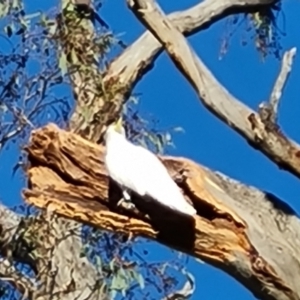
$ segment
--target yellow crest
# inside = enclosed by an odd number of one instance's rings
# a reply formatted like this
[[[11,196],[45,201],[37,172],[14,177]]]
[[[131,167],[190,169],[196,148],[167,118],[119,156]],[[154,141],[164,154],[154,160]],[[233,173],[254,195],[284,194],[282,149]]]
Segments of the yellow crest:
[[[120,117],[114,124],[115,130],[120,133],[122,133],[124,129],[123,130],[122,120],[123,122],[122,117]]]

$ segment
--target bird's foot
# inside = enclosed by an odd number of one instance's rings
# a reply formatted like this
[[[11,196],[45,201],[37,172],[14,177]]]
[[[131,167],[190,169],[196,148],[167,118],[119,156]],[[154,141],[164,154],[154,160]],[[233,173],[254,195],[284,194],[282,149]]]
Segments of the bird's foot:
[[[127,191],[128,190],[123,190],[123,197],[118,201],[117,206],[120,207],[124,208],[128,210],[132,210],[136,207],[135,206],[131,201],[131,197]]]
[[[120,207],[124,208],[128,210],[132,210],[136,207],[135,206],[132,202],[127,200],[128,199],[122,198],[118,201],[117,206]]]

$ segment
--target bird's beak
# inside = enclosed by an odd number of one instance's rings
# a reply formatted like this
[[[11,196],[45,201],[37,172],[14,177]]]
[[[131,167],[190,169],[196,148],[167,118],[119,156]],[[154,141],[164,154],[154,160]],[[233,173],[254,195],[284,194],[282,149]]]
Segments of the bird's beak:
[[[120,117],[115,123],[115,130],[120,133],[122,133],[123,126],[122,123],[122,117]]]

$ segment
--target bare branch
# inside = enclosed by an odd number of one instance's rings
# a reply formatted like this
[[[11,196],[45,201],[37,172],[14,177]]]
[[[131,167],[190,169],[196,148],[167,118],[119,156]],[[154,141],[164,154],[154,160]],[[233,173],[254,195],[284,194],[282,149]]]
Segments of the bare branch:
[[[254,293],[257,298],[269,300],[300,300],[300,293],[298,275],[300,271],[300,220],[289,206],[273,195],[242,184],[223,175],[212,171],[185,158],[161,157],[170,174],[194,174],[179,184],[188,200],[192,202],[198,213],[193,222],[183,220],[166,222],[166,214],[153,204],[150,208],[140,199],[133,199],[140,211],[136,212],[120,212],[113,204],[115,189],[108,190],[108,178],[103,160],[104,148],[69,132],[65,132],[53,124],[33,132],[28,150],[30,159],[36,164],[27,171],[31,188],[24,191],[24,197],[26,202],[41,208],[48,208],[66,217],[112,231],[150,238],[198,258],[223,270],[238,280]],[[150,218],[141,217],[146,211]],[[164,214],[162,219],[157,218],[160,212]]]
[[[291,71],[293,59],[296,53],[296,48],[292,48],[291,50],[285,52],[282,60],[281,69],[274,86],[270,97],[269,102],[263,102],[259,104],[258,111],[259,116],[261,121],[264,126],[262,129],[262,126],[258,126],[259,134],[263,136],[263,131],[264,129],[268,131],[279,132],[279,125],[277,124],[278,118],[278,110],[279,102],[289,74]]]
[[[292,67],[293,59],[296,53],[296,48],[293,48],[288,51],[285,52],[282,61],[281,69],[274,86],[271,94],[269,102],[271,107],[273,116],[272,116],[271,120],[274,124],[277,122],[278,108],[279,102],[284,88],[288,78],[288,76],[291,71]]]
[[[299,145],[285,137],[277,128],[266,128],[259,115],[230,94],[217,80],[189,46],[183,36],[164,15],[158,7],[152,1],[140,0],[139,3],[143,2],[147,3],[147,9],[140,9],[134,0],[129,2],[134,12],[151,31],[164,46],[168,54],[174,63],[188,80],[196,91],[203,104],[219,118],[248,140],[248,142],[256,148],[265,153],[267,157],[284,169],[289,171],[296,176],[300,178],[300,149]]]
[[[217,21],[232,14],[247,13],[257,10],[263,6],[270,6],[278,1],[276,0],[249,0],[245,1],[235,0],[224,0],[220,1],[210,0],[206,0],[184,11],[171,13],[167,17],[178,30],[186,36],[192,35],[202,30],[206,29]],[[152,33],[147,31],[142,35],[118,57],[113,60],[104,79],[106,82],[116,77],[123,85],[128,86],[132,89],[153,66],[154,62],[162,52],[162,46]]]
[[[87,20],[80,20],[80,26],[71,34],[74,34],[74,38],[79,40],[75,47],[66,43],[62,43],[63,49],[67,54],[70,48],[76,53],[85,67],[84,72],[78,70],[72,73],[71,78],[73,85],[73,89],[76,101],[75,109],[70,121],[70,127],[73,131],[90,140],[97,142],[101,141],[102,136],[105,131],[107,123],[119,115],[123,104],[134,87],[151,68],[154,60],[158,57],[162,50],[160,43],[156,40],[150,32],[146,32],[135,42],[130,46],[118,57],[114,59],[103,77],[94,58],[100,55],[93,50],[93,41],[95,34],[92,23]],[[218,20],[231,14],[246,12],[257,9],[262,6],[269,5],[276,3],[276,0],[249,0],[245,1],[235,0],[226,0],[220,1],[210,0],[206,0],[195,6],[182,12],[178,12],[170,14],[170,18],[179,30],[187,35],[190,35],[202,29],[206,28]],[[101,94],[101,90],[105,89],[109,91],[108,95]],[[98,87],[102,85],[102,89]]]

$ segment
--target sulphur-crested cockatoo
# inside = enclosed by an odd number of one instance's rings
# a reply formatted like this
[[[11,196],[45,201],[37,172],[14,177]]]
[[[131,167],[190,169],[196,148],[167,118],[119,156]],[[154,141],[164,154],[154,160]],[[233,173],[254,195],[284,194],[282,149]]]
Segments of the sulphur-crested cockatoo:
[[[179,188],[172,179],[167,170],[160,160],[151,152],[147,149],[133,144],[126,139],[125,131],[122,125],[122,118],[115,123],[111,124],[108,128],[105,135],[106,146],[105,163],[108,174],[122,189],[124,200],[130,201],[130,191],[133,191],[141,197],[147,196],[155,200],[161,204],[175,211],[188,215],[196,215],[196,210],[184,198]]]

